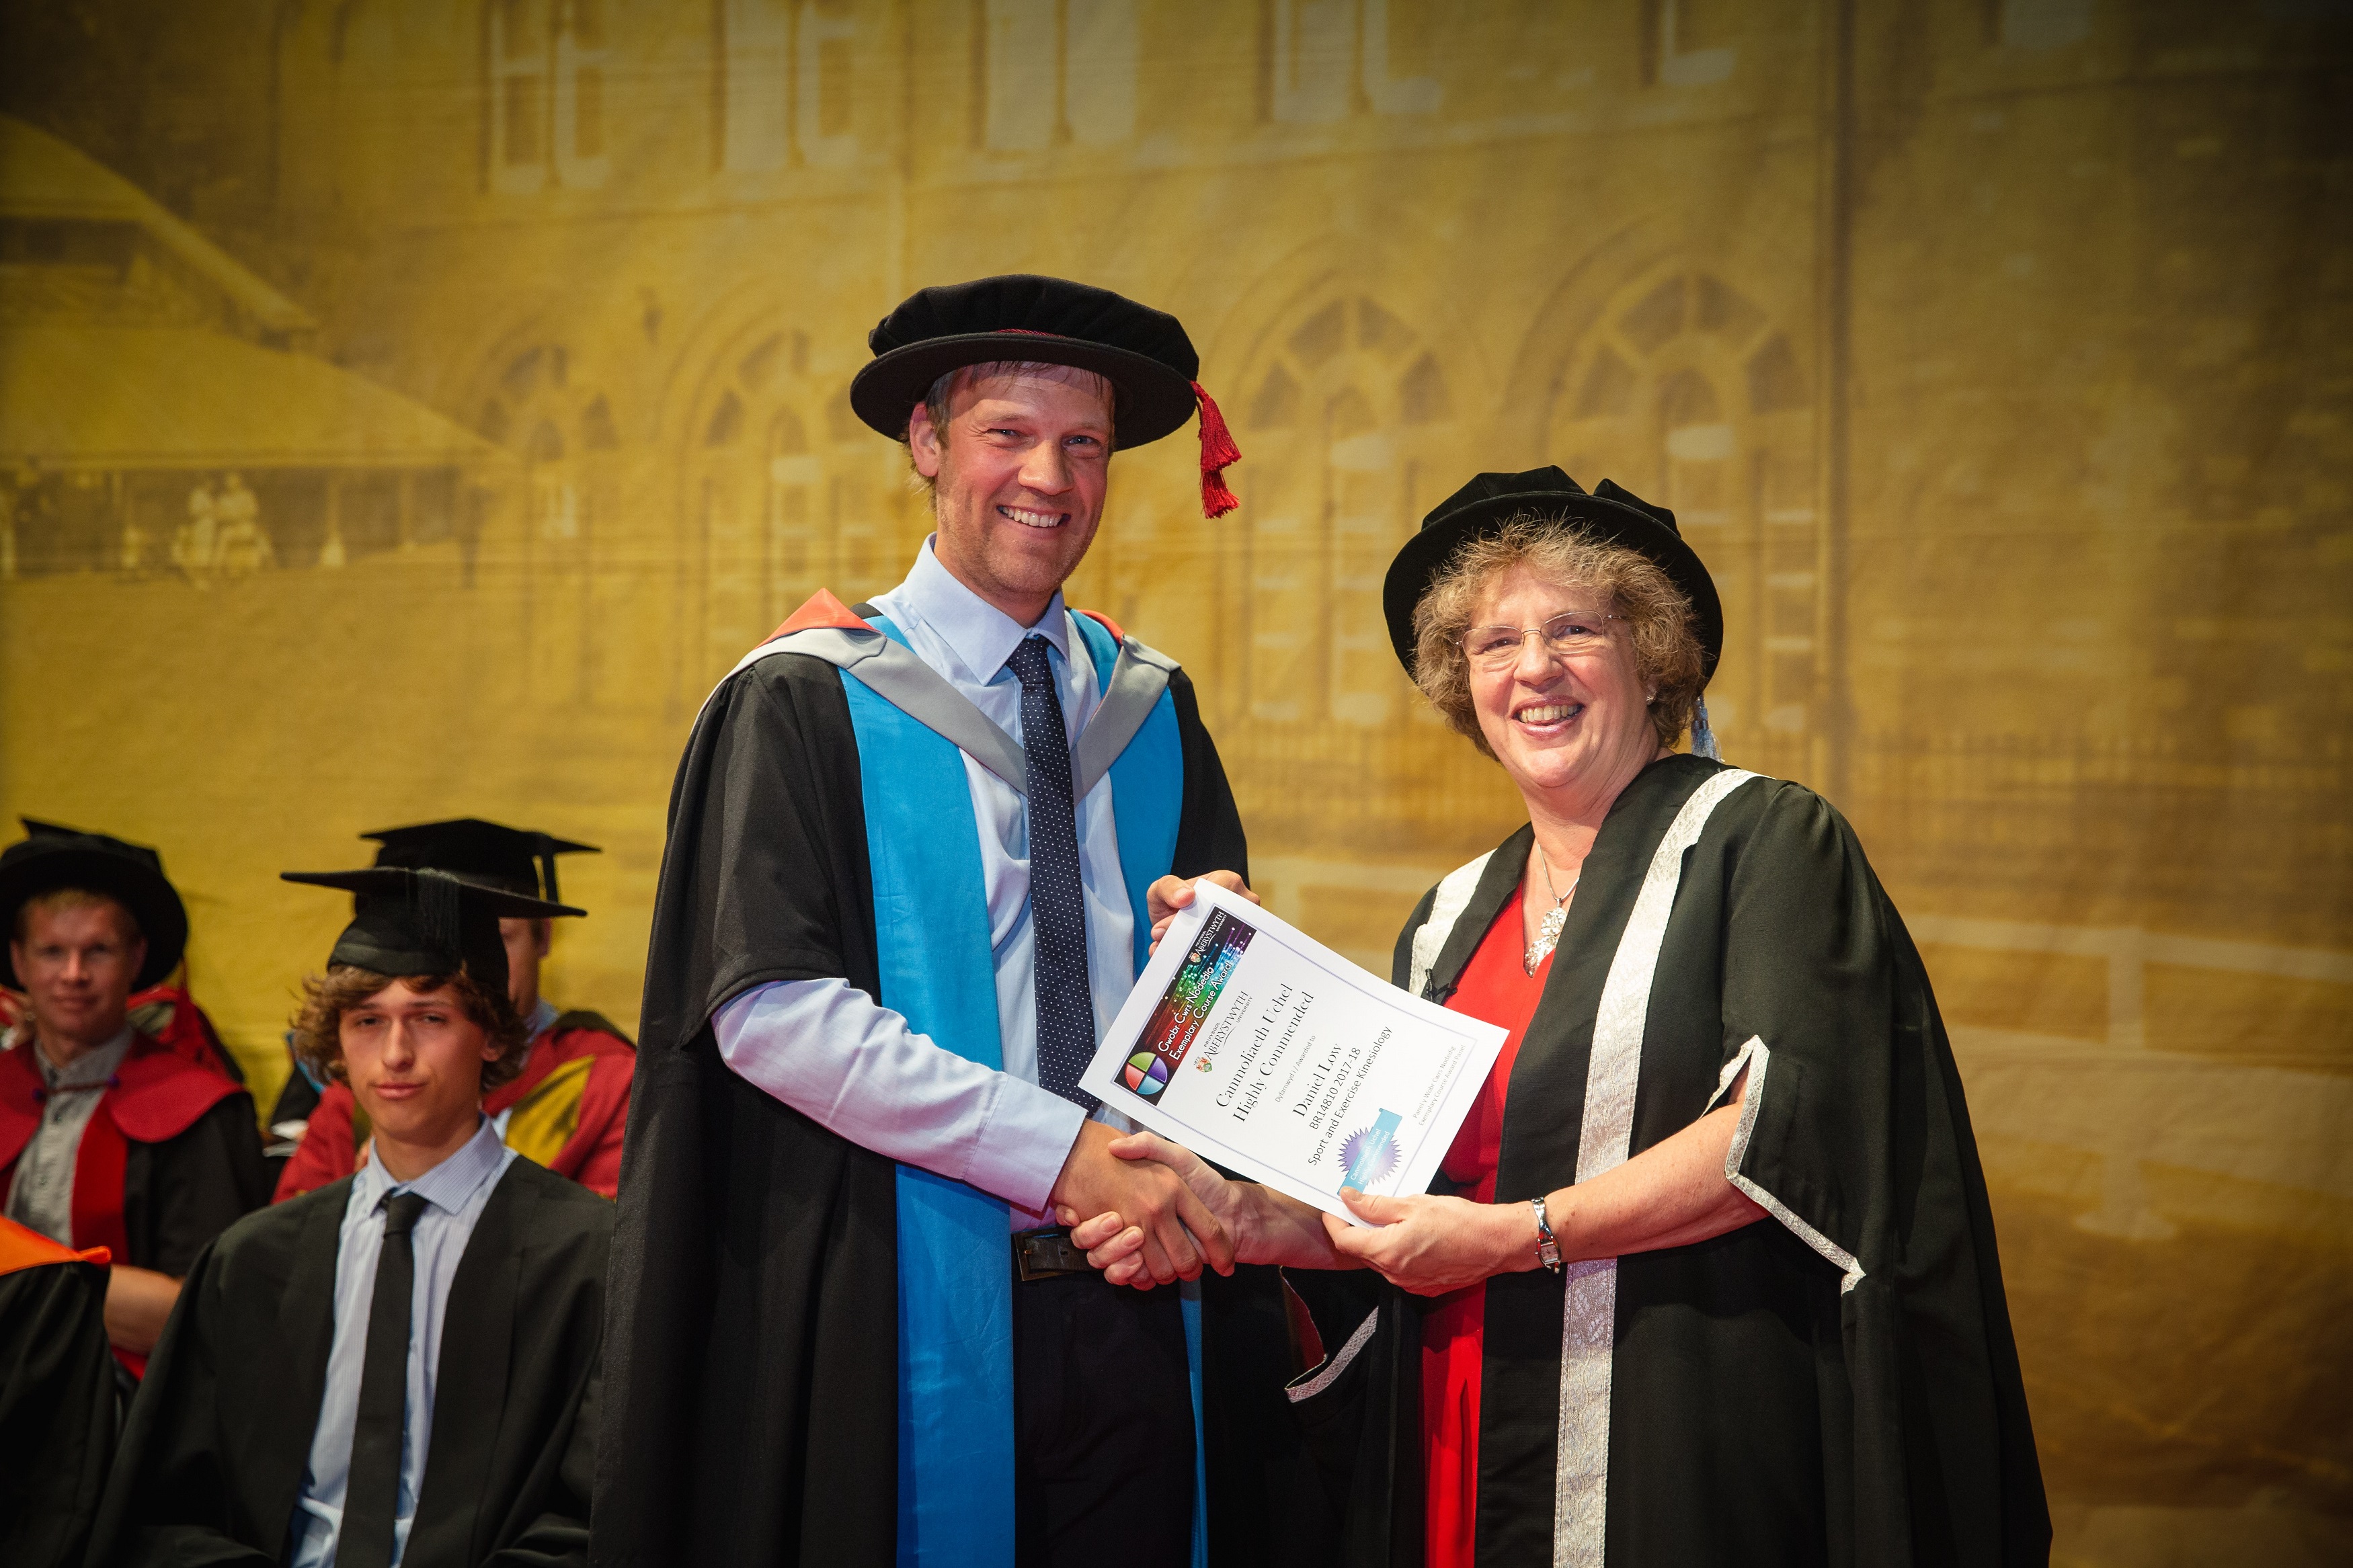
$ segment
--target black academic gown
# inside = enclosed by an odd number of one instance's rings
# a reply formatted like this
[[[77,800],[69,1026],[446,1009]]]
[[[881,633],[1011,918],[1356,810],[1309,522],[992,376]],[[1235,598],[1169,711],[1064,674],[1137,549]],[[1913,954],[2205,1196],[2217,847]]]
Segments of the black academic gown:
[[[185,1276],[202,1249],[238,1217],[268,1204],[270,1180],[255,1126],[251,1099],[241,1092],[222,1099],[177,1137],[155,1143],[131,1142],[126,1150],[123,1194],[123,1222],[132,1264],[177,1277]]]
[[[134,1402],[91,1546],[91,1568],[185,1563],[278,1563],[283,1553],[324,1391],[340,1229],[350,1178],[241,1219],[195,1261]],[[431,1443],[404,1562],[422,1568],[585,1563],[602,1311],[612,1226],[610,1204],[521,1158],[511,1163],[481,1213],[454,1278],[439,1360]]]
[[[11,1568],[64,1568],[80,1562],[114,1448],[118,1377],[101,1317],[108,1274],[104,1265],[59,1260],[0,1273],[0,1563]]]
[[[596,1508],[595,1561],[610,1565],[748,1563],[885,1568],[895,1561],[898,1402],[895,1166],[890,1159],[841,1139],[742,1079],[721,1062],[708,1018],[731,997],[761,983],[840,977],[877,996],[880,984],[857,743],[839,671],[818,658],[787,652],[731,675],[699,719],[678,774],[654,923],[621,1187]],[[1329,1527],[1279,1391],[1290,1371],[1279,1285],[1271,1269],[1203,1280],[1204,1402],[1212,1561],[1314,1561]],[[1186,769],[1175,871],[1248,870],[1240,819],[1189,682],[1180,670],[1170,681]]]
[[[1846,822],[1822,798],[1794,784],[1755,778],[1725,795],[1678,864],[1640,1032],[1627,1150],[1637,1154],[1700,1119],[1745,1067],[1750,1113],[1734,1145],[1739,1180],[1772,1216],[1701,1244],[1619,1258],[1597,1423],[1579,1429],[1564,1414],[1565,1280],[1544,1270],[1498,1276],[1487,1284],[1479,1450],[1478,1562],[1497,1568],[1554,1563],[1565,1431],[1595,1433],[1604,1454],[1599,1524],[1570,1560],[1613,1564],[2015,1564],[2047,1561],[2050,1526],[1978,1162],[1957,1070],[1919,956]],[[1618,798],[1597,839],[1508,1086],[1496,1201],[1518,1203],[1576,1181],[1603,992],[1670,824],[1722,764],[1682,755],[1653,763]],[[1340,1490],[1350,1497],[1352,1563],[1419,1563],[1422,1550],[1418,1298],[1381,1288],[1383,1321],[1358,1357],[1301,1406]],[[1531,834],[1524,827],[1494,851],[1429,963],[1422,993],[1442,1003],[1525,871]],[[1340,1344],[1365,1287],[1343,1276],[1310,1290],[1326,1343]],[[1399,938],[1395,979],[1406,985],[1440,890],[1431,890]]]

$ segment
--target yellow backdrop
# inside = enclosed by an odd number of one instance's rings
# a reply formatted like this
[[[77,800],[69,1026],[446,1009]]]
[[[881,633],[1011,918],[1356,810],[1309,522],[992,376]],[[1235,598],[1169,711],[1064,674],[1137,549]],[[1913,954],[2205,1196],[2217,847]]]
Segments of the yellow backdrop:
[[[360,829],[472,813],[602,844],[563,879],[591,916],[558,937],[550,993],[632,1021],[671,768],[698,702],[736,657],[818,586],[854,598],[893,583],[925,531],[898,451],[850,418],[844,396],[871,322],[913,287],[1007,269],[1054,270],[1179,313],[1244,450],[1237,515],[1198,519],[1188,436],[1120,458],[1107,525],[1073,593],[1187,662],[1236,783],[1270,902],[1376,964],[1419,890],[1513,826],[1511,792],[1419,708],[1387,651],[1375,605],[1382,566],[1423,510],[1474,471],[1554,462],[1671,505],[1723,585],[1731,638],[1710,703],[1731,760],[1820,787],[1849,813],[1924,947],[1954,1033],[1989,1183],[2065,1562],[2340,1562],[2352,1544],[2353,841],[2344,732],[2353,697],[2353,266],[2340,6],[2069,0],[1462,5],[1459,0],[232,0],[12,5],[0,181],[0,805],[158,844],[193,910],[192,984],[267,1096],[295,982],[322,959],[343,910],[273,873],[355,864]]]

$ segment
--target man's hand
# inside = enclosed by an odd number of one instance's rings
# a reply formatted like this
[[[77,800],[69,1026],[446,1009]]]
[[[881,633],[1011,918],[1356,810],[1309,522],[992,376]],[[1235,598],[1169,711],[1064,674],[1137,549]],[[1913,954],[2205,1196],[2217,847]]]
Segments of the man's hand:
[[[1324,1231],[1322,1212],[1271,1188],[1248,1181],[1229,1181],[1195,1153],[1154,1133],[1143,1132],[1114,1141],[1109,1151],[1123,1161],[1151,1161],[1172,1170],[1215,1216],[1231,1241],[1236,1264],[1269,1264],[1323,1268],[1352,1268],[1360,1266],[1335,1254]],[[1065,1209],[1057,1217],[1072,1227],[1071,1237],[1110,1283],[1150,1289],[1155,1282],[1142,1255],[1146,1233],[1113,1211],[1089,1216]]]
[[[1251,1255],[1252,1209],[1243,1185],[1230,1183],[1192,1152],[1149,1131],[1114,1140],[1108,1151],[1122,1161],[1152,1163],[1173,1173],[1213,1216],[1230,1242],[1233,1262],[1261,1261]],[[1147,1235],[1143,1226],[1129,1223],[1119,1211],[1087,1215],[1065,1208],[1057,1216],[1072,1226],[1071,1240],[1089,1254],[1089,1262],[1103,1272],[1107,1282],[1149,1289],[1156,1283],[1145,1256]]]
[[[1344,1187],[1341,1197],[1351,1210],[1377,1226],[1371,1229],[1351,1226],[1327,1214],[1321,1216],[1335,1253],[1376,1270],[1391,1282],[1417,1295],[1434,1296],[1482,1281],[1500,1273],[1523,1271],[1535,1267],[1534,1213],[1528,1205],[1482,1205],[1454,1197],[1422,1194],[1401,1197],[1377,1196]]]
[[[1254,905],[1261,902],[1237,873],[1225,869],[1206,873],[1202,879],[1188,879],[1171,875],[1161,878],[1152,884],[1147,892],[1147,911],[1151,923],[1151,951],[1155,951],[1176,913],[1188,907],[1196,899],[1192,880],[1208,880],[1242,896]]]
[[[1113,1231],[1134,1229],[1142,1271],[1155,1284],[1198,1278],[1205,1265],[1229,1275],[1235,1262],[1233,1244],[1215,1213],[1168,1166],[1137,1156],[1116,1158],[1112,1150],[1124,1140],[1111,1127],[1091,1121],[1085,1123],[1053,1187],[1049,1202],[1058,1215],[1125,1217]]]
[[[117,1348],[136,1355],[152,1352],[168,1320],[182,1285],[177,1278],[125,1264],[111,1266],[103,1304],[103,1320],[110,1342]]]

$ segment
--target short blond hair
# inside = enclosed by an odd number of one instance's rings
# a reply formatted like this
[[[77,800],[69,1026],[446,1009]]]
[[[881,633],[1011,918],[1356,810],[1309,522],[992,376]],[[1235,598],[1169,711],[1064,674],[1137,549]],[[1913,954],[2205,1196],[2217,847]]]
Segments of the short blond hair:
[[[109,894],[78,887],[58,887],[31,896],[19,905],[14,920],[13,939],[18,942],[27,941],[34,914],[57,915],[90,908],[111,908],[118,913],[126,940],[134,941],[143,940],[144,933],[135,914],[121,900]]]
[[[1422,596],[1414,612],[1417,685],[1450,726],[1490,756],[1493,755],[1478,721],[1470,690],[1469,660],[1461,645],[1490,585],[1521,566],[1556,584],[1591,590],[1606,597],[1609,613],[1623,617],[1629,626],[1639,679],[1656,692],[1648,708],[1660,744],[1672,748],[1687,731],[1704,680],[1704,659],[1689,601],[1660,566],[1632,548],[1609,542],[1567,516],[1525,510],[1508,519],[1498,531],[1461,545]]]
[[[1113,417],[1114,443],[1117,412],[1117,385],[1099,373],[1052,362],[997,361],[963,365],[936,378],[922,404],[934,429],[944,431],[954,396],[961,390],[987,380],[1028,375],[1098,388]],[[902,439],[908,448],[911,475],[928,500],[936,495],[936,479],[913,468],[911,417],[909,431]]]

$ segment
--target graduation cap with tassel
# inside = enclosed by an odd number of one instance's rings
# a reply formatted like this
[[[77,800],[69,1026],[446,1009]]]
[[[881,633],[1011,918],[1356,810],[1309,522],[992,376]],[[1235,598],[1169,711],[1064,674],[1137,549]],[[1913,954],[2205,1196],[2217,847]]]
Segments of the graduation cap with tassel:
[[[360,836],[379,844],[375,865],[445,870],[472,881],[553,900],[560,898],[556,862],[559,856],[574,853],[601,853],[597,847],[565,839],[539,830],[515,828],[470,816],[366,832]]]
[[[433,868],[380,866],[353,870],[280,873],[284,881],[340,889],[354,895],[354,916],[338,938],[328,960],[330,966],[352,966],[395,977],[451,974],[461,968],[488,991],[503,994],[508,980],[506,952],[498,923],[502,917],[529,919],[581,915],[582,910]]]
[[[893,440],[905,439],[913,410],[942,375],[966,365],[1010,361],[1064,364],[1100,374],[1115,388],[1114,450],[1156,442],[1199,415],[1199,489],[1204,516],[1214,520],[1240,504],[1222,475],[1242,457],[1215,400],[1199,382],[1199,357],[1178,319],[1104,289],[1047,276],[1013,273],[920,289],[881,320],[868,336],[873,358],[854,378],[849,396],[861,421]]]

